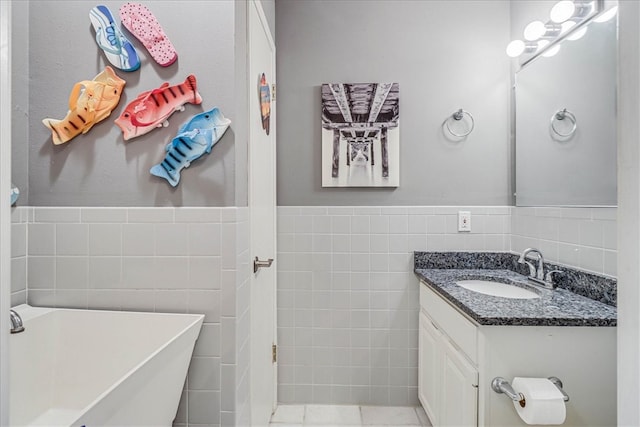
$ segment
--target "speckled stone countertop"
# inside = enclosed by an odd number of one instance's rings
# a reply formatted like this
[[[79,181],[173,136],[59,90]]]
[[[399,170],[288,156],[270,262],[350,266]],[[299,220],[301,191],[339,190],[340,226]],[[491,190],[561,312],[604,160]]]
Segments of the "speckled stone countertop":
[[[418,264],[414,271],[428,286],[481,325],[559,326],[616,326],[617,322],[616,308],[598,301],[576,294],[566,289],[559,288],[550,290],[530,284],[524,276],[509,269],[465,268],[419,268]],[[481,279],[507,283],[526,288],[538,294],[541,298],[531,299],[512,299],[490,296],[468,290],[457,285],[457,280]]]
[[[478,269],[509,270],[525,276],[529,274],[528,267],[517,262],[519,255],[506,252],[414,252],[414,269]],[[562,273],[553,277],[558,287],[614,307],[617,307],[617,283],[615,279],[579,270],[545,261],[545,271],[558,270]]]

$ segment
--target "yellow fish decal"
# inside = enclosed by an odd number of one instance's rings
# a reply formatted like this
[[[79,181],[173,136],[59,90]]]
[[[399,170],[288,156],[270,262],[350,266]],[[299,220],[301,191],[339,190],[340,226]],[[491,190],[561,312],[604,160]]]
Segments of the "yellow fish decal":
[[[43,124],[51,130],[53,143],[57,145],[65,143],[81,133],[87,133],[93,125],[107,118],[119,102],[126,81],[117,76],[110,66],[106,66],[104,70],[92,80],[79,82],[74,85],[69,98],[69,110],[64,119],[60,120],[48,118],[43,119]]]

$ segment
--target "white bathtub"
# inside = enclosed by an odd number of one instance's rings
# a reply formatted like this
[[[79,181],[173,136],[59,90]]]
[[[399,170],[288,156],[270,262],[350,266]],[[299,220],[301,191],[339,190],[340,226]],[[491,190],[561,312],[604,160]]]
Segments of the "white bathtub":
[[[14,308],[24,320],[25,332],[10,335],[10,426],[58,426],[170,426],[175,416],[192,353],[204,316],[194,315],[38,308],[22,305]]]

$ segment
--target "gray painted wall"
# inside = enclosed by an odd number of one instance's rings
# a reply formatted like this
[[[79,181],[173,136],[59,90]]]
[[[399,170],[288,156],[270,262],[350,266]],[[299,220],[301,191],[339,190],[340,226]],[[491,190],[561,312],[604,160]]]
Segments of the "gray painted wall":
[[[162,160],[165,146],[176,133],[179,126],[193,115],[217,105],[232,121],[236,119],[234,63],[234,1],[201,2],[197,1],[149,1],[145,3],[154,13],[175,46],[179,56],[178,62],[164,69],[156,64],[137,40],[133,41],[142,59],[141,70],[131,73],[117,72],[127,82],[124,95],[110,117],[86,133],[59,147],[52,144],[49,130],[40,122],[44,117],[62,118],[66,114],[69,92],[76,82],[94,77],[108,64],[94,40],[94,33],[88,18],[88,11],[96,4],[88,2],[67,1],[63,2],[31,1],[29,5],[30,38],[14,39],[16,51],[29,51],[29,97],[18,101],[16,108],[29,111],[29,133],[25,140],[14,139],[14,144],[29,144],[29,205],[82,206],[229,206],[235,204],[235,172],[234,123],[208,157],[196,162],[183,174],[181,184],[175,190],[165,182],[149,174],[150,167]],[[168,128],[155,130],[146,135],[124,143],[120,129],[112,122],[139,93],[158,87],[164,80],[173,84],[183,81],[191,72],[197,76],[203,102],[202,106],[186,105],[186,111],[172,114]],[[121,2],[107,0],[106,4],[116,16]]]
[[[509,1],[381,1],[364,3],[360,1],[310,1],[278,0],[276,4],[276,44],[278,48],[278,205],[447,205],[452,204],[501,205],[510,204],[511,160],[509,140],[509,102],[510,62],[504,51],[510,35]],[[401,168],[400,187],[396,189],[322,189],[320,168],[321,152],[320,85],[327,82],[367,82],[371,81],[394,81],[400,84],[401,113],[400,144]],[[443,135],[441,124],[459,107],[474,114],[477,127],[465,141],[453,142]]]
[[[12,47],[11,56],[12,78],[12,171],[12,181],[21,191],[20,198],[17,205],[27,205],[29,197],[28,184],[28,140],[29,114],[27,102],[29,98],[29,8],[28,2],[16,2],[11,4],[12,20]]]

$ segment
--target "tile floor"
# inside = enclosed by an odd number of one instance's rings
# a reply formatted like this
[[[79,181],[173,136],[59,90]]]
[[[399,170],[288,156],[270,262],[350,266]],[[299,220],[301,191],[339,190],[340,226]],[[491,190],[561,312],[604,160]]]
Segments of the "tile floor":
[[[319,427],[356,426],[406,426],[415,427],[432,426],[422,408],[406,407],[358,406],[338,405],[280,405],[272,417],[270,427],[290,427],[313,426]]]

